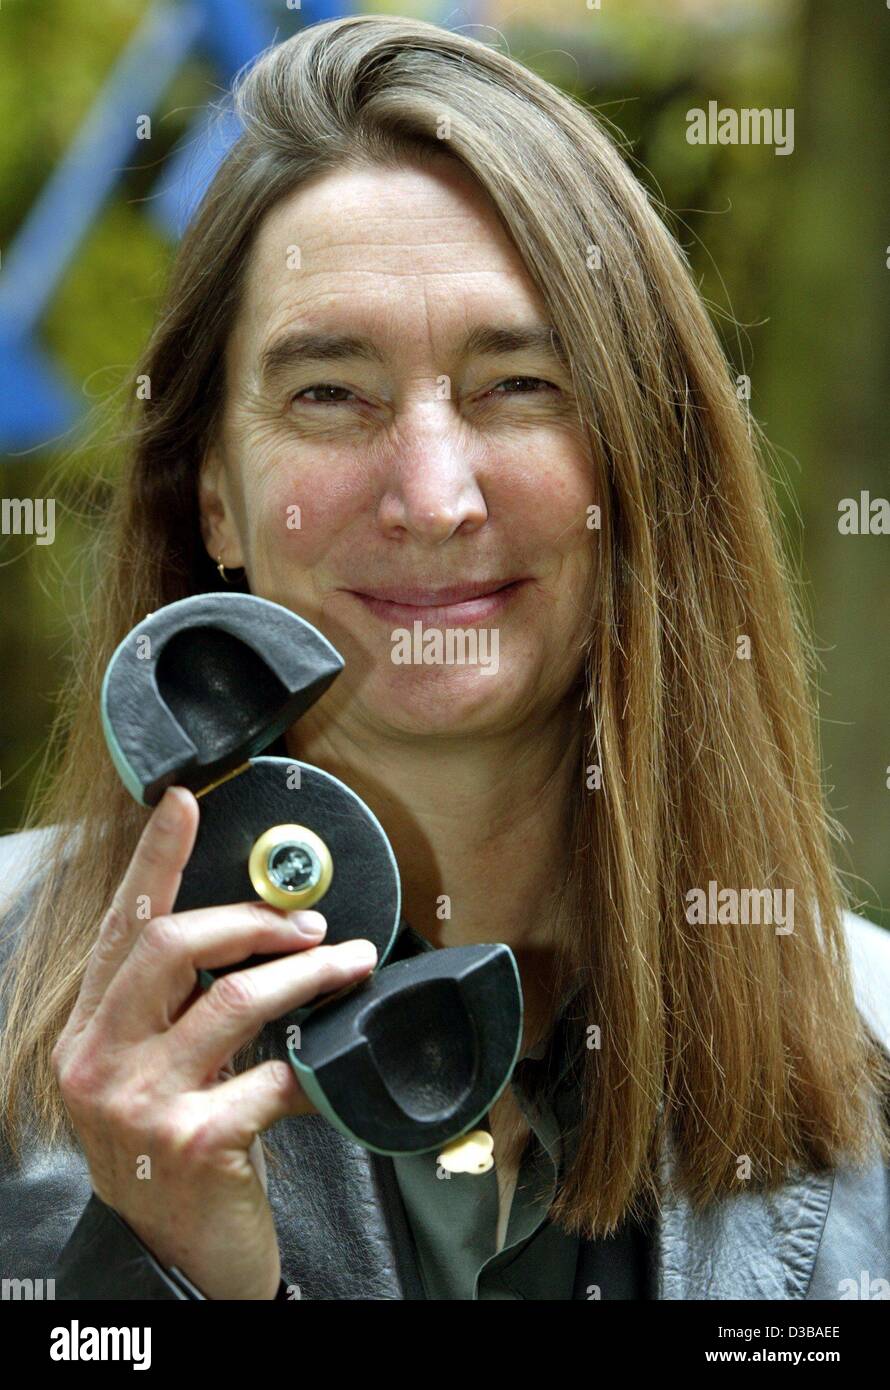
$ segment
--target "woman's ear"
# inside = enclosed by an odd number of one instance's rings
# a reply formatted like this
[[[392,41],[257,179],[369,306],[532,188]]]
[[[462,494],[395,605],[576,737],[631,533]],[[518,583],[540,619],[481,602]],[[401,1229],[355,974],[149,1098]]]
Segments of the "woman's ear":
[[[239,534],[231,504],[228,477],[221,451],[217,445],[211,445],[206,452],[199,469],[198,497],[202,537],[209,556],[216,565],[220,557],[227,568],[239,568],[245,565]]]

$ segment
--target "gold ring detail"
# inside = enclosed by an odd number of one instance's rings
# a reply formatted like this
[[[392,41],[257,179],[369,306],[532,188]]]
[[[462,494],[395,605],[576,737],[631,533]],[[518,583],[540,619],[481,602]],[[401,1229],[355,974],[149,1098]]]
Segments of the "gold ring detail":
[[[251,850],[248,866],[249,877],[258,895],[272,906],[292,910],[310,908],[328,892],[333,876],[333,861],[328,847],[318,835],[306,827],[294,824],[283,824],[269,828],[258,837]],[[306,850],[314,858],[317,871],[315,881],[302,888],[291,890],[282,887],[271,875],[271,861],[276,850],[284,848],[287,844],[294,844]]]

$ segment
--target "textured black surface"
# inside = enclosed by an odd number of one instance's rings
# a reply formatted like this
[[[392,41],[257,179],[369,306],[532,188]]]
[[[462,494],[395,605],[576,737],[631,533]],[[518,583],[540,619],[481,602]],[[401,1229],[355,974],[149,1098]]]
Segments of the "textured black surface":
[[[266,747],[314,704],[344,667],[339,653],[312,625],[282,606],[251,595],[210,593],[187,598],[158,609],[130,632],[110,661],[103,696],[105,716],[146,805],[155,805],[167,786],[176,783],[198,791]]]
[[[522,1016],[521,997],[515,965],[509,948],[498,943],[435,950],[388,966],[347,994],[319,1006],[302,1027],[298,1061],[313,1070],[332,1108],[349,1130],[385,1153],[418,1152],[447,1143],[467,1130],[487,1109],[511,1072],[517,1049]]]
[[[315,906],[327,919],[326,943],[334,944],[360,936],[375,942],[381,964],[399,925],[399,876],[388,839],[366,805],[340,781],[314,766],[281,758],[261,757],[251,760],[250,767],[200,798],[200,824],[193,852],[185,869],[174,911],[258,899],[248,872],[249,851],[260,834],[276,824],[295,823],[308,827],[324,840],[332,855],[334,870],[330,888]],[[299,769],[300,789],[289,786]]]

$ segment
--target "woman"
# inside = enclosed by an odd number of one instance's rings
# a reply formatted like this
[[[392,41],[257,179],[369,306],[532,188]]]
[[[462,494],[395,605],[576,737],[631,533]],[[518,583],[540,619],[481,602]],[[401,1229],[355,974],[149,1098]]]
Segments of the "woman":
[[[58,1289],[65,1297],[838,1298],[863,1269],[888,1277],[885,1097],[890,1071],[876,1031],[888,1024],[853,988],[847,942],[872,977],[888,959],[882,934],[846,913],[830,854],[799,625],[777,542],[776,509],[723,356],[678,247],[590,112],[499,52],[422,22],[368,16],[311,27],[263,56],[236,89],[243,130],[180,247],[165,305],[139,372],[151,382],[109,525],[110,545],[89,641],[62,708],[74,711],[43,820],[42,875],[18,917],[6,980],[2,1070],[8,1153],[4,1205],[15,1216],[5,1266],[22,1278],[58,1257]],[[314,622],[346,657],[344,674],[277,750],[341,775],[373,808],[392,841],[404,883],[403,953],[476,941],[509,942],[519,963],[529,1020],[514,1081],[491,1111],[494,1172],[443,1179],[432,1156],[390,1161],[350,1145],[310,1111],[292,1071],[266,1047],[270,1023],[317,993],[363,978],[374,965],[366,942],[326,948],[312,912],[297,923],[254,905],[171,914],[200,815],[192,793],[172,788],[148,819],[121,786],[101,741],[98,690],[112,649],[147,611],[232,580]],[[496,664],[402,664],[392,660],[394,633],[415,623],[496,636]],[[261,951],[288,953],[198,993],[196,970]],[[776,905],[775,920],[731,920],[742,893]]]

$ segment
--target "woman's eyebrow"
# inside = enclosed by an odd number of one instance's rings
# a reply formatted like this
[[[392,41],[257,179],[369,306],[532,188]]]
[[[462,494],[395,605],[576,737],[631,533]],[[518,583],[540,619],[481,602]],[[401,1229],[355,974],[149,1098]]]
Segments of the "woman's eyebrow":
[[[553,357],[564,365],[569,365],[564,346],[555,328],[542,324],[514,327],[499,327],[482,323],[471,329],[460,348],[460,356],[499,356],[522,352],[536,352]]]
[[[363,359],[384,364],[385,356],[373,340],[365,336],[305,331],[289,331],[268,345],[261,354],[259,373],[261,382],[268,384],[294,366],[309,361],[339,361],[349,359]],[[459,348],[459,356],[500,356],[524,351],[538,352],[552,357],[564,365],[568,365],[563,345],[556,330],[547,325],[540,324],[518,327],[502,327],[481,323],[470,329]]]
[[[371,339],[353,335],[298,331],[292,331],[271,342],[263,351],[260,360],[260,380],[266,384],[293,366],[308,361],[335,361],[358,358],[363,358],[383,364],[386,359]]]

